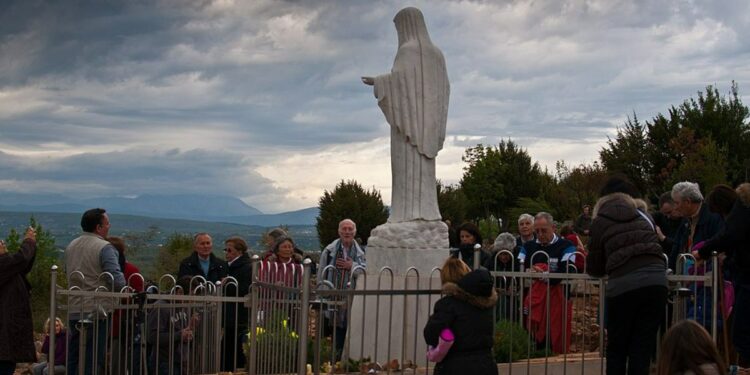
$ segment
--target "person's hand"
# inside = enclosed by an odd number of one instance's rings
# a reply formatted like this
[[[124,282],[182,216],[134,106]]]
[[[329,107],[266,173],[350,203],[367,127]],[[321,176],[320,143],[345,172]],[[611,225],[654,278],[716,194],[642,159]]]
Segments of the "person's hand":
[[[701,259],[699,253],[700,249],[701,249],[704,247],[705,243],[705,241],[700,241],[693,246],[691,250],[692,255],[697,259],[695,260],[699,260]]]
[[[181,330],[181,335],[182,341],[187,342],[192,341],[193,337],[193,333],[191,329],[187,328]]]
[[[362,82],[367,85],[371,85],[370,86],[374,85],[374,78],[372,77],[361,77]]]
[[[353,266],[353,262],[351,258],[347,259],[342,259],[340,258],[336,260],[336,268],[344,269],[347,270],[351,270],[352,266]]]
[[[544,271],[541,267],[534,265],[532,265],[528,270],[528,272],[543,273]]]
[[[32,227],[28,227],[26,230],[25,234],[24,239],[31,239],[35,241],[36,239],[36,232],[34,228]]]
[[[194,329],[195,328],[199,325],[201,318],[199,314],[198,313],[194,313],[191,318],[189,325],[190,329]]]
[[[695,261],[701,260],[701,258],[699,252],[697,250],[693,250],[691,253],[691,255],[697,260]]]
[[[666,237],[663,233],[660,227],[658,226],[655,227],[658,239],[660,242],[664,240]]]

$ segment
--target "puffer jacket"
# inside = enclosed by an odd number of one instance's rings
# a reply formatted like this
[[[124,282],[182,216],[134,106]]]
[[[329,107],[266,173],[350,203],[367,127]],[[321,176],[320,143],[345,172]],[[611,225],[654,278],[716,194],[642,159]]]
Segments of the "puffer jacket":
[[[653,220],[646,214],[638,210],[634,199],[628,195],[621,193],[614,193],[601,197],[597,202],[594,209],[594,217],[590,230],[589,254],[587,258],[587,273],[593,276],[601,277],[607,273],[612,279],[647,265],[654,264],[664,265],[666,270],[665,260],[653,224]]]
[[[493,316],[493,309],[498,299],[490,273],[484,269],[479,269],[469,273],[456,283],[445,283],[442,289],[444,297],[436,302],[433,313],[430,317],[424,329],[424,337],[428,345],[436,346],[441,331],[445,328],[451,329],[455,337],[454,343],[443,360],[436,365],[434,374],[475,374],[482,375],[497,374],[497,367],[492,354],[494,325]]]

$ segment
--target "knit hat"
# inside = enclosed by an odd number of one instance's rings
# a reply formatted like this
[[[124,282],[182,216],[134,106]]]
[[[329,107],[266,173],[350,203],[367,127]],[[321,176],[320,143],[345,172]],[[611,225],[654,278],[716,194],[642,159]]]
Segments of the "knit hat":
[[[458,281],[457,285],[466,292],[477,296],[488,297],[492,294],[493,282],[490,272],[485,269],[481,269],[473,270]]]

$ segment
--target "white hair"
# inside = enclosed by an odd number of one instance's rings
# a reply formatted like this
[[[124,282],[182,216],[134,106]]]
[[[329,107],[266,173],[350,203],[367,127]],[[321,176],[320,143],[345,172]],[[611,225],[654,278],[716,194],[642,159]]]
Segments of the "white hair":
[[[546,220],[549,224],[554,225],[554,221],[553,217],[550,213],[544,212],[540,212],[536,214],[535,219],[536,220],[540,219],[542,218]]]
[[[351,219],[348,218],[341,220],[338,225],[339,230],[344,223],[349,223],[353,225],[353,226],[356,233],[357,228],[356,223]]]
[[[505,232],[497,236],[494,242],[493,247],[493,251],[509,250],[511,251],[515,248],[516,244],[516,239],[511,233]]]
[[[682,181],[684,182],[679,182],[674,185],[671,192],[672,198],[676,201],[679,199],[686,199],[694,203],[698,203],[703,202],[704,198],[700,190],[698,183],[691,182],[687,181]]]
[[[529,221],[533,226],[535,220],[534,216],[531,215],[527,213],[524,213],[520,215],[518,219],[518,224],[520,224],[525,221]]]

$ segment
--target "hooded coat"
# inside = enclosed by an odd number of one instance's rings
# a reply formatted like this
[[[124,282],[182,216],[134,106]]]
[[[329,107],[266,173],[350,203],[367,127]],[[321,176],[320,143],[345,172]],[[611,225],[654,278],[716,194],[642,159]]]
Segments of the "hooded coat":
[[[454,343],[443,360],[436,365],[434,374],[498,374],[497,366],[494,360],[492,352],[494,331],[493,310],[498,297],[494,288],[491,275],[487,270],[479,269],[471,272],[456,283],[444,283],[442,290],[444,297],[436,302],[433,313],[430,317],[424,329],[424,336],[427,344],[434,346],[438,344],[440,332],[445,328],[450,328],[455,337]]]
[[[34,263],[36,252],[36,241],[26,238],[21,245],[21,249],[17,253],[0,255],[0,300],[2,304],[0,308],[0,361],[21,362],[36,362],[36,350],[33,335],[33,326],[30,302],[30,285],[26,278]]]
[[[664,265],[665,261],[652,220],[644,213],[637,210],[635,200],[631,197],[622,193],[613,193],[600,198],[594,209],[594,217],[590,230],[589,254],[586,260],[587,264],[586,271],[593,276],[600,277],[606,274],[613,278],[626,274],[645,265],[656,264]]]

